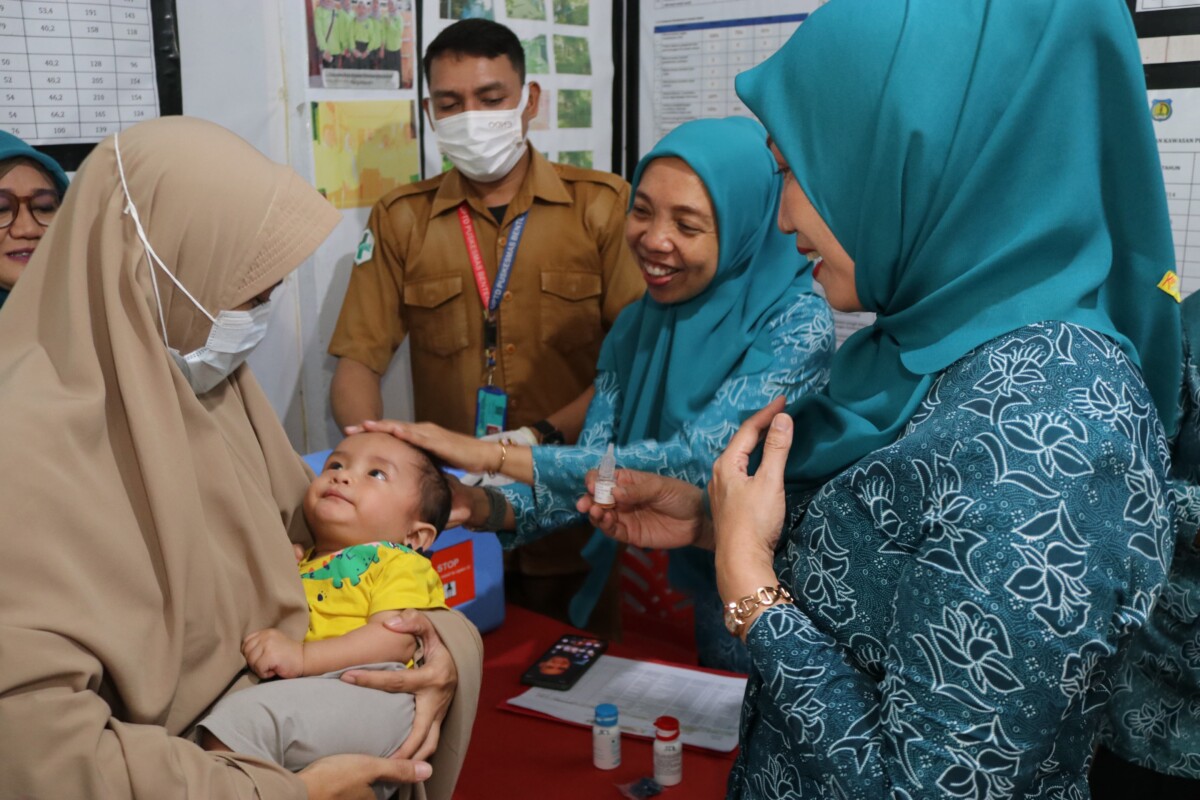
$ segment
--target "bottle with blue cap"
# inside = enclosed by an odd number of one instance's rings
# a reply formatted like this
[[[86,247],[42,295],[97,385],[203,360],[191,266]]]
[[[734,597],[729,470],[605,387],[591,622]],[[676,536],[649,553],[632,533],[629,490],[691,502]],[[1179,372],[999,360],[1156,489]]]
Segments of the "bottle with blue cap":
[[[618,708],[609,702],[596,706],[594,714],[593,733],[593,761],[596,768],[604,770],[611,770],[620,766],[621,758],[620,730],[618,724]]]

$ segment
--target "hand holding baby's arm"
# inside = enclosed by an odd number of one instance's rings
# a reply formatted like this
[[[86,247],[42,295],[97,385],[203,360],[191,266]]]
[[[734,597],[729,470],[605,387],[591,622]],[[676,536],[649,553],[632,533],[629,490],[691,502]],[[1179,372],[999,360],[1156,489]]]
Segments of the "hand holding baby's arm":
[[[383,662],[405,662],[412,658],[416,648],[416,638],[412,635],[393,632],[384,628],[383,621],[400,614],[397,609],[372,614],[365,625],[337,637],[304,643],[302,661],[305,675],[317,675],[364,664]]]
[[[304,644],[289,638],[278,629],[268,628],[250,634],[243,640],[242,653],[251,669],[261,678],[279,677],[284,678],[298,677],[305,674],[304,665]]]

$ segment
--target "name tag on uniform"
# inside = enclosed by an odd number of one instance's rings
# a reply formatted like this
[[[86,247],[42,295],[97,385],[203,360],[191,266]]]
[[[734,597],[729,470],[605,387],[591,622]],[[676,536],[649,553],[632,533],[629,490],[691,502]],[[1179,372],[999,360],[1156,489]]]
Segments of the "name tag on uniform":
[[[497,386],[481,386],[477,393],[477,400],[475,430],[476,437],[498,433],[505,430],[506,415],[508,402],[507,394]]]

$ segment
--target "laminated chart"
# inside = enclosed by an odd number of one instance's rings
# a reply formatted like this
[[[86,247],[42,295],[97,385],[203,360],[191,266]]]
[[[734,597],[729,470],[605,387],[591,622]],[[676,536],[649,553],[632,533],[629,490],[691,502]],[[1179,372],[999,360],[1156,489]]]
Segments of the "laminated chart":
[[[654,120],[653,139],[657,140],[684,122],[699,118],[717,118],[731,116],[750,116],[749,112],[736,96],[734,82],[736,75],[760,63],[777,51],[806,17],[806,12],[762,17],[668,23],[654,26],[654,72],[652,105]],[[660,5],[669,8],[670,0],[659,0]]]
[[[150,0],[0,0],[0,128],[33,144],[94,143],[134,123],[160,116],[153,48]]]
[[[1175,250],[1175,270],[1179,276],[1180,295],[1185,298],[1200,287],[1200,88],[1149,90],[1149,108],[1158,142]]]
[[[1147,11],[1190,8],[1200,8],[1200,3],[1196,0],[1137,0],[1136,11]]]

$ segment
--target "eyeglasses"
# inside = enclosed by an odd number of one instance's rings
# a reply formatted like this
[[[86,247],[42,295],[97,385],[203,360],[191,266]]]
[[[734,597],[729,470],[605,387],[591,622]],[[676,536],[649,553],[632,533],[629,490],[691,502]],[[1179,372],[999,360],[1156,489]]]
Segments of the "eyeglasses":
[[[49,189],[38,190],[27,196],[18,196],[8,190],[0,190],[0,229],[6,229],[13,225],[19,213],[21,205],[25,205],[33,219],[42,227],[48,226],[53,220],[60,206],[59,196],[56,191]]]

